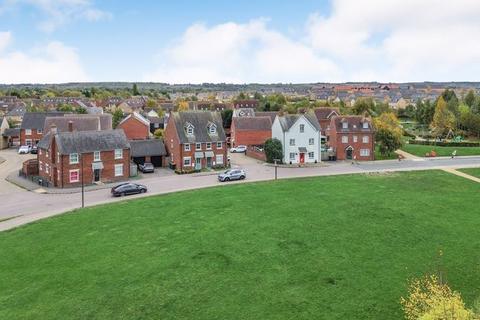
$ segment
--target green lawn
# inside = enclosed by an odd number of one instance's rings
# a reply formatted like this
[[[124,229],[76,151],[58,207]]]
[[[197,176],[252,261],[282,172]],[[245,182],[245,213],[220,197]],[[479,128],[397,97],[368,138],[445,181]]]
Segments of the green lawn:
[[[0,319],[315,319],[400,319],[403,315],[398,301],[406,291],[407,279],[442,269],[452,289],[460,291],[470,307],[480,294],[480,245],[479,184],[441,171],[407,173],[335,176],[227,186],[152,197],[91,208],[45,220],[0,234]]]
[[[480,155],[480,147],[443,147],[424,145],[419,145],[405,144],[401,149],[407,152],[417,156],[424,157],[426,153],[428,153],[435,149],[437,156],[450,156],[454,150],[457,150],[457,156]]]
[[[457,169],[460,171],[466,173],[475,177],[480,178],[480,168],[466,168],[464,169]]]
[[[375,148],[375,160],[386,160],[397,159],[398,157],[398,155],[394,152],[393,152],[388,156],[384,156],[380,153],[379,148],[377,145]]]

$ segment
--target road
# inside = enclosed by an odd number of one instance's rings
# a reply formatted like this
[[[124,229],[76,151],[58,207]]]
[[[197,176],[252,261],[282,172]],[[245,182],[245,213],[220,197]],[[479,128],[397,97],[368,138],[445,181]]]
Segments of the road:
[[[0,231],[10,229],[23,224],[81,207],[81,194],[77,193],[71,194],[39,194],[21,189],[1,179],[0,184]],[[290,178],[373,172],[418,170],[448,168],[480,167],[480,156],[451,159],[447,158],[412,160],[404,160],[400,162],[396,160],[369,162],[354,164],[347,162],[328,163],[324,166],[297,168],[278,168],[278,179]],[[219,183],[214,175],[195,174],[187,175],[174,175],[156,176],[138,181],[147,186],[149,190],[147,194],[127,197],[131,199],[156,194],[162,194],[185,190],[197,189],[214,186],[225,186],[236,183],[272,180],[274,179],[274,167],[265,165],[253,159],[246,157],[242,154],[232,154],[232,165],[244,168],[247,173],[247,179],[243,181],[226,183]],[[86,206],[90,206],[123,200],[123,198],[110,198],[109,190],[104,189],[86,192],[85,197]],[[4,177],[10,172],[18,169],[21,165],[21,158],[9,150],[0,152],[0,156],[8,160],[0,165],[0,177]]]

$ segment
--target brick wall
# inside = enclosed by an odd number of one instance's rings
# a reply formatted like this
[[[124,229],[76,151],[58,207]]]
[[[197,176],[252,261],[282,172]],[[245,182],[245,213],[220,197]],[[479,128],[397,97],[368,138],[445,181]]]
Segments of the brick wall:
[[[117,129],[123,129],[128,140],[140,140],[145,139],[149,137],[150,129],[146,124],[137,119],[133,116],[131,116],[131,117],[122,123],[118,125]]]
[[[350,146],[354,148],[353,149],[352,156],[356,158],[356,160],[361,161],[365,161],[374,160],[374,135],[371,133],[356,132],[354,133],[341,133],[331,134],[329,144],[336,149],[337,160],[347,160],[347,153],[346,148]],[[363,149],[369,149],[369,156],[362,156],[360,150]],[[348,136],[348,143],[342,143],[342,136]],[[368,135],[368,143],[363,143],[363,137]],[[357,142],[354,142],[354,136],[358,137],[357,138]]]
[[[32,142],[31,146],[32,145],[34,145],[39,142],[38,141],[42,139],[43,135],[43,132],[38,132],[37,129],[31,129],[31,132],[28,136],[26,133],[26,129],[21,129],[20,132],[20,145],[26,145],[26,142],[29,138]]]
[[[264,145],[265,141],[271,138],[271,130],[260,131],[246,130],[232,130],[232,140],[234,146],[243,145]]]

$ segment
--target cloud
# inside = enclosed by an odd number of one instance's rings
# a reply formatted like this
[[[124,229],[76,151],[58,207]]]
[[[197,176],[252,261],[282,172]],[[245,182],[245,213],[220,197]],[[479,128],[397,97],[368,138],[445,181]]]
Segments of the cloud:
[[[92,0],[6,0],[2,7],[0,7],[0,14],[19,5],[25,5],[34,7],[41,12],[42,18],[38,23],[38,27],[43,31],[48,32],[52,32],[61,26],[73,21],[80,20],[95,21],[112,19],[113,15],[109,12],[101,10],[95,7]]]
[[[51,83],[74,82],[88,81],[88,78],[82,67],[77,53],[75,49],[64,45],[63,43],[56,41],[50,42],[43,46],[33,48],[25,52],[14,50],[8,50],[9,43],[11,38],[10,32],[0,32],[0,83]]]
[[[349,81],[423,81],[427,80],[446,81],[478,80],[480,72],[480,43],[476,40],[480,35],[480,0],[458,0],[454,3],[440,0],[361,0],[333,0],[328,14],[313,13],[308,18],[304,29],[294,38],[268,27],[268,20],[261,19],[242,24],[231,22],[210,26],[195,24],[189,27],[180,38],[166,46],[157,57],[157,64],[154,70],[145,76],[145,80],[172,82],[286,82]]]
[[[204,24],[198,23],[189,27],[182,36],[164,49],[157,57],[158,65],[156,69],[145,76],[145,81],[156,81],[178,83],[227,82],[235,83],[252,82],[299,82],[314,81],[320,78],[337,79],[338,71],[334,63],[317,55],[311,48],[301,42],[290,39],[284,35],[267,27],[265,19],[257,19],[244,24],[239,24],[231,22],[208,27]]]

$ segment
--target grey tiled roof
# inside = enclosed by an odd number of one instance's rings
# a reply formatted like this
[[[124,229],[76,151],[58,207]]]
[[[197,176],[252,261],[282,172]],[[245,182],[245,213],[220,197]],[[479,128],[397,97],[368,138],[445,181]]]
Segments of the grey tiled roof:
[[[53,125],[57,127],[57,132],[65,132],[69,131],[69,122],[72,122],[73,127],[73,131],[87,131],[94,130],[92,131],[100,130],[100,123],[99,118],[93,117],[85,117],[67,116],[63,117],[46,117],[45,121],[44,128],[43,127],[44,132],[48,132]]]
[[[316,117],[313,113],[307,113],[303,114],[287,114],[283,116],[278,116],[283,131],[288,131],[298,119],[302,116],[304,116],[317,130],[321,130],[320,125]]]
[[[236,130],[242,130],[263,131],[270,131],[272,126],[272,123],[270,117],[235,117],[232,121],[234,122],[234,126]]]
[[[46,117],[51,116],[63,116],[64,114],[65,113],[57,112],[28,112],[24,114],[21,126],[21,129],[43,129],[44,127]]]
[[[225,141],[226,137],[222,124],[221,114],[217,112],[201,111],[190,111],[188,112],[176,112],[172,113],[180,143],[210,142]],[[187,124],[192,124],[194,128],[194,133],[191,137],[186,134],[186,128]],[[211,135],[208,131],[208,125],[211,123],[215,124],[216,128],[216,134]]]
[[[61,154],[80,153],[86,153],[96,151],[105,151],[117,149],[122,149],[131,148],[123,130],[105,130],[103,131],[89,131],[67,132],[62,132],[55,134],[55,140],[57,144],[59,153]],[[48,133],[42,138],[38,144],[39,148],[48,149],[52,137],[52,133]]]
[[[167,154],[163,141],[158,139],[147,139],[145,140],[131,140],[129,141],[131,149],[131,157],[156,156],[163,156]]]
[[[20,134],[20,129],[18,128],[8,128],[4,130],[3,136],[8,137],[12,137],[19,136]]]

